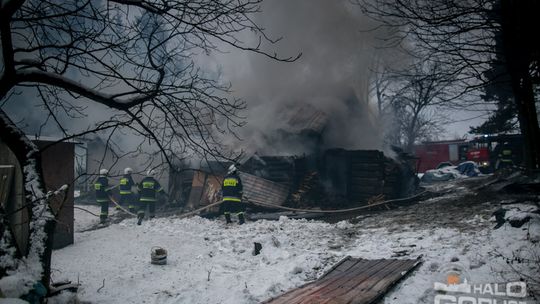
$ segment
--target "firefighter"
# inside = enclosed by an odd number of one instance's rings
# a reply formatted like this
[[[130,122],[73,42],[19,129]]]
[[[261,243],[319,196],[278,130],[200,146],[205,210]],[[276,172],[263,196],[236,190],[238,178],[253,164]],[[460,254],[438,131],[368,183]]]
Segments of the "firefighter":
[[[497,169],[499,169],[508,168],[513,166],[513,153],[511,148],[508,142],[504,142],[502,149],[499,152],[498,156]]]
[[[157,198],[157,193],[164,193],[163,189],[157,180],[154,178],[155,174],[155,170],[148,170],[146,177],[138,184],[139,194],[139,202],[140,206],[137,214],[138,220],[138,225],[140,225],[145,215],[145,212],[148,207],[149,213],[150,218],[155,217],[155,210]]]
[[[101,206],[100,219],[100,223],[106,223],[108,216],[108,211],[110,202],[110,198],[111,190],[115,187],[110,187],[107,175],[108,175],[108,169],[101,169],[99,172],[99,176],[95,182],[94,186],[96,197],[96,202]]]
[[[241,225],[245,223],[245,218],[244,214],[245,210],[245,204],[242,203],[243,186],[236,167],[234,164],[229,167],[227,175],[224,179],[222,188],[223,200],[223,213],[225,217],[227,224],[232,223],[231,218],[231,213],[237,214],[238,218],[238,223]]]
[[[133,193],[132,188],[136,185],[131,175],[133,171],[130,167],[124,169],[124,174],[120,180],[119,190],[120,196],[120,205],[127,206],[130,212],[135,213],[136,211],[136,204],[135,193]]]

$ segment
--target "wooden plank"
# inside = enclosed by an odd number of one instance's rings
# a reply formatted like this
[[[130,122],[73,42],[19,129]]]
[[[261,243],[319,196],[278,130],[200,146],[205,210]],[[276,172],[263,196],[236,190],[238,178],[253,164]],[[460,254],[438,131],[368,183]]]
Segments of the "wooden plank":
[[[367,264],[363,267],[370,266],[372,267],[357,270],[356,274],[344,275],[345,279],[331,288],[327,290],[327,293],[324,297],[325,301],[322,303],[332,303],[334,298],[346,293],[350,290],[355,288],[371,278],[377,275],[382,267],[388,267],[388,264],[386,260],[382,260],[375,266],[376,264],[366,265],[370,263],[364,263]]]
[[[352,277],[357,276],[363,272],[366,272],[366,264],[361,262],[355,264],[355,267],[350,268],[350,272],[335,276],[334,280],[325,280],[317,282],[314,282],[313,287],[305,292],[299,291],[298,296],[289,303],[323,303],[333,298],[333,292]],[[368,271],[365,276],[372,274]],[[372,267],[370,271],[373,271]]]
[[[350,260],[355,263],[348,269],[340,274],[332,275],[333,271],[326,276],[326,277],[313,282],[307,286],[301,289],[296,289],[294,293],[287,297],[283,303],[311,303],[314,301],[318,301],[321,299],[321,295],[325,294],[332,290],[328,289],[333,285],[338,287],[343,281],[348,279],[347,275],[355,275],[359,272],[363,271],[365,266],[364,260],[360,259],[352,259]],[[308,302],[304,302],[305,299]]]
[[[303,300],[320,300],[324,294],[330,294],[332,286],[338,286],[345,280],[347,280],[348,276],[356,274],[357,271],[361,269],[365,266],[364,260],[354,259],[350,260],[355,263],[348,269],[347,269],[341,273],[334,275],[330,274],[324,278],[320,280],[313,282],[313,287],[308,292],[300,293],[300,297],[296,299],[294,303],[307,303]]]
[[[398,260],[388,260],[384,268],[380,269],[367,279],[360,282],[356,282],[351,281],[341,287],[341,293],[335,294],[335,298],[338,302],[349,303],[369,303],[369,301],[373,296],[372,294],[368,294],[367,291],[371,290],[377,290],[383,289],[384,291],[386,285],[379,285],[379,288],[373,289],[374,283],[377,284],[381,282],[390,282],[395,280],[395,275],[396,273],[399,277],[401,272],[400,270],[403,265],[406,264]]]
[[[409,273],[413,269],[418,265],[415,261],[410,261],[407,263],[403,263],[398,267],[390,274],[385,277],[380,279],[377,283],[373,284],[370,288],[364,290],[363,295],[364,299],[357,298],[357,293],[350,292],[347,298],[343,299],[346,303],[357,304],[366,304],[373,303],[385,294],[388,290]]]
[[[311,294],[309,298],[306,298],[298,304],[305,304],[312,303],[311,301],[314,296],[319,303],[325,303],[329,301],[332,303],[333,299],[342,292],[343,286],[356,286],[374,276],[382,268],[386,266],[386,260],[376,260],[374,264],[367,260],[360,260],[353,268],[339,276],[339,279],[332,282],[324,282],[324,287],[319,289],[317,293]]]
[[[11,165],[0,165],[0,204],[3,206],[7,206],[7,201],[8,201],[11,190],[12,183],[15,167]]]
[[[322,275],[320,279],[324,278],[333,273],[334,274],[338,274],[347,271],[357,263],[355,259],[354,259],[349,256],[347,256],[335,265]]]
[[[249,201],[275,205],[283,205],[289,194],[289,187],[284,185],[267,180],[257,176],[241,172],[240,175],[242,182],[244,190],[244,195]]]
[[[416,266],[420,264],[420,260],[407,260],[389,259],[369,260],[346,257],[317,280],[309,283],[289,291],[278,297],[262,302],[269,304],[315,304],[367,304],[372,303],[386,293],[397,282],[412,271]]]

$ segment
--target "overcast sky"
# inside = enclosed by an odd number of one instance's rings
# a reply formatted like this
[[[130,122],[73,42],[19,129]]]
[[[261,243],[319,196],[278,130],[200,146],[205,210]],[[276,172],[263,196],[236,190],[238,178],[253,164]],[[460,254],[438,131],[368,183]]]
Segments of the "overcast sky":
[[[381,134],[389,122],[374,120],[373,105],[367,105],[369,83],[374,59],[378,56],[385,56],[378,47],[381,32],[365,32],[377,24],[361,14],[360,9],[343,0],[273,0],[263,2],[262,14],[257,15],[256,20],[272,38],[284,38],[275,45],[266,44],[262,46],[271,53],[275,51],[285,57],[294,56],[302,52],[302,57],[295,63],[280,63],[260,55],[226,48],[227,53],[215,53],[199,56],[196,60],[206,71],[224,83],[232,83],[233,94],[245,100],[248,106],[246,114],[248,123],[244,129],[239,132],[244,140],[244,145],[268,150],[268,138],[275,139],[274,135],[300,105],[309,104],[328,113],[332,122],[348,121],[346,125],[334,123],[331,127],[334,141],[327,140],[327,145],[355,149],[381,148]],[[16,96],[3,107],[30,134],[36,134],[45,120],[43,108],[36,107],[36,90],[26,90],[23,95]],[[469,126],[481,124],[483,118],[479,112],[460,111],[449,114],[450,118],[463,121],[445,125],[447,132],[440,137],[445,139],[464,136],[469,130]],[[77,120],[60,115],[61,120],[73,131],[104,117],[111,112],[104,107],[93,102],[85,103],[88,117]],[[359,115],[352,117],[346,101],[356,99],[360,105]],[[43,130],[44,135],[60,135],[50,120]],[[253,36],[248,35],[241,37],[247,43],[255,41]]]

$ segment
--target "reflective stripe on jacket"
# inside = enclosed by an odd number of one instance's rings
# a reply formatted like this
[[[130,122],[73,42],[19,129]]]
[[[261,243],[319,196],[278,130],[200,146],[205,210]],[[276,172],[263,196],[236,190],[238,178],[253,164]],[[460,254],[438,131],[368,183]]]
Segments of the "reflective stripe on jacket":
[[[146,177],[139,183],[138,187],[139,189],[140,199],[138,200],[143,201],[154,202],[157,200],[156,197],[156,193],[164,190],[162,188],[158,181],[151,177]]]
[[[125,174],[120,180],[119,189],[120,195],[128,195],[132,194],[132,188],[135,184],[131,176],[131,174]]]
[[[241,180],[237,174],[232,174],[226,176],[223,181],[222,191],[223,193],[223,200],[226,201],[241,202],[243,188]]]
[[[96,201],[99,202],[108,202],[109,200],[109,193],[107,193],[111,190],[107,187],[109,187],[108,178],[104,176],[99,176],[97,180],[95,181],[94,186],[96,197]]]
[[[504,148],[499,155],[500,160],[503,162],[512,162],[512,150],[507,148]]]

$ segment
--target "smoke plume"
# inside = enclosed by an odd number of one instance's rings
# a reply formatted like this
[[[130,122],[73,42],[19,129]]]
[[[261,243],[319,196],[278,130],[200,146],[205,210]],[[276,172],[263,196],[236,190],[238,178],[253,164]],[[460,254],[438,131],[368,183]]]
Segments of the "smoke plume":
[[[255,22],[264,28],[270,38],[283,37],[277,44],[262,44],[261,49],[271,52],[275,51],[281,56],[294,56],[302,52],[301,58],[292,63],[278,62],[262,55],[235,49],[225,53],[216,52],[198,57],[199,64],[216,73],[221,83],[231,83],[234,97],[242,98],[248,104],[245,114],[247,124],[236,131],[241,140],[234,136],[229,136],[223,140],[231,149],[270,155],[281,155],[311,153],[315,149],[323,149],[339,147],[350,149],[382,149],[382,124],[374,119],[368,100],[368,85],[375,56],[380,56],[376,49],[378,33],[366,30],[377,27],[375,23],[361,13],[360,8],[345,0],[268,0],[263,2],[261,13],[256,16]],[[290,120],[300,111],[313,109],[324,112],[327,119],[319,147],[314,147],[309,140],[304,141],[301,137],[288,136],[291,130]],[[5,108],[14,115],[15,120],[25,119],[22,123],[29,134],[37,133],[46,116],[43,108],[35,109],[36,91],[27,92],[16,101],[8,103]],[[111,115],[110,109],[95,103],[82,101],[86,117],[77,119],[63,115],[58,116],[64,125],[73,133]],[[140,139],[130,134],[114,137],[115,142],[127,151],[140,145]],[[62,135],[50,119],[41,133],[45,135]],[[247,34],[243,38],[247,45],[257,44],[253,37]]]
[[[322,134],[322,148],[382,149],[382,130],[374,118],[368,102],[368,84],[376,51],[377,33],[367,30],[375,27],[374,22],[363,15],[358,7],[345,0],[274,0],[264,2],[261,13],[256,21],[265,28],[270,37],[284,37],[276,44],[263,46],[267,49],[276,49],[280,56],[293,56],[301,52],[301,58],[293,63],[277,62],[260,55],[243,52],[224,54],[218,58],[222,80],[232,82],[234,95],[247,101],[247,125],[238,132],[241,142],[231,138],[228,143],[232,148],[269,155],[309,153],[312,148],[295,138],[285,137],[283,132],[291,129],[289,119],[308,105],[327,114],[328,123]]]

